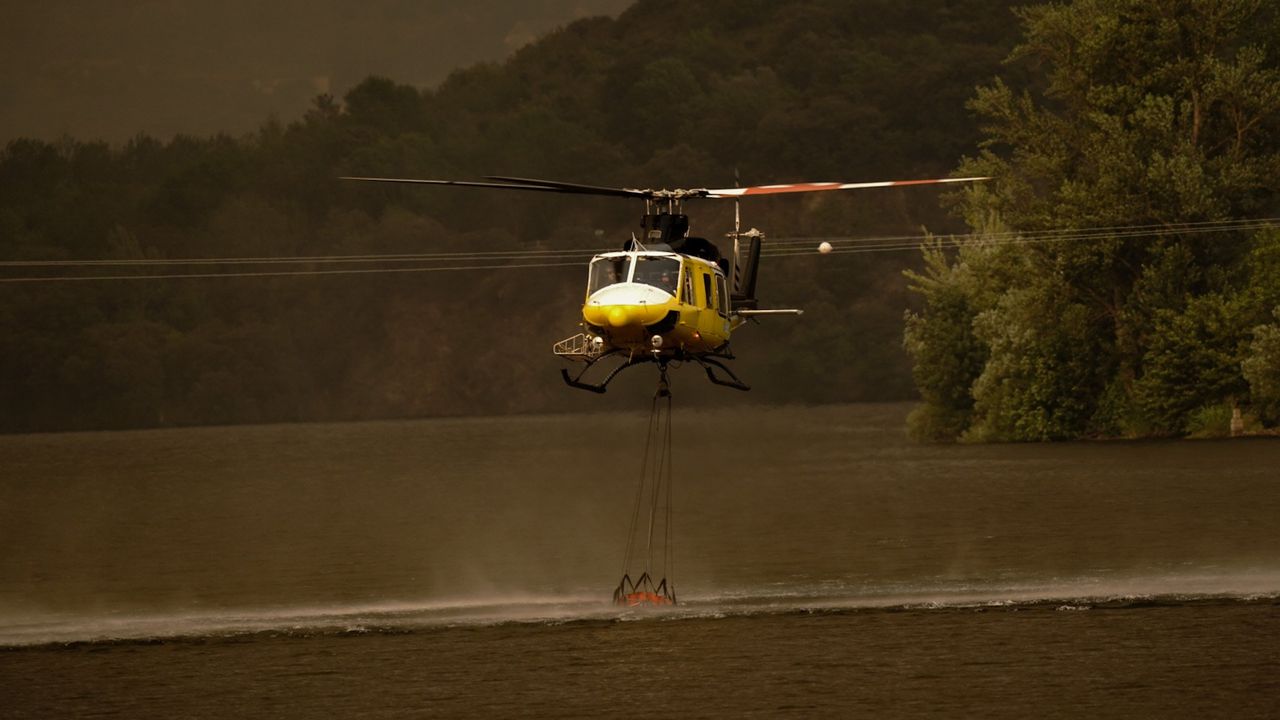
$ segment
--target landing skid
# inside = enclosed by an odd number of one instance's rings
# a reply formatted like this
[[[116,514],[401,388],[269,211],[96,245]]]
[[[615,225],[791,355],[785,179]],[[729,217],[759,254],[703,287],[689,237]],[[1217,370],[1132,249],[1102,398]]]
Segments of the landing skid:
[[[605,355],[598,358],[586,360],[586,365],[575,377],[566,369],[561,369],[563,379],[568,386],[600,394],[605,393],[610,382],[625,369],[637,365],[650,362],[658,364],[660,372],[660,387],[664,389],[667,385],[667,374],[668,364],[673,361],[691,360],[698,363],[706,372],[708,379],[714,384],[748,392],[751,388],[744,383],[718,358],[732,359],[732,355],[719,355],[659,356],[647,355],[632,356],[613,368],[600,383],[584,382],[582,379],[596,363],[604,359]],[[716,369],[724,373],[728,378],[721,377],[716,373]]]
[[[749,391],[750,387],[744,383],[726,366],[717,359],[707,356],[693,358],[705,369],[708,378],[713,384],[720,385],[742,391]],[[717,377],[712,367],[722,370],[728,376],[728,380]]]
[[[606,392],[608,384],[621,372],[627,368],[646,362],[655,362],[654,358],[648,356],[630,357],[621,364],[613,368],[600,383],[596,384],[581,381],[583,376],[598,362],[606,356],[586,361],[586,366],[574,378],[567,369],[560,369],[565,383],[572,387],[600,394]],[[665,374],[665,361],[661,365]]]

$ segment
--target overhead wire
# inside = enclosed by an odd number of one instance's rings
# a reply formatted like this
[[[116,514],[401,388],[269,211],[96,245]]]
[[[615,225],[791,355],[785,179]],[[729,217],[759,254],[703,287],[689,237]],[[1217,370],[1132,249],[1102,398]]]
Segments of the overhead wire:
[[[285,256],[186,258],[140,258],[83,260],[71,259],[43,260],[14,260],[0,261],[0,267],[136,266],[265,264],[330,263],[406,262],[417,261],[501,260],[510,259],[572,257],[588,257],[599,251],[574,249],[570,250],[519,250],[472,252],[386,254],[320,256]]]
[[[345,275],[362,275],[396,273],[408,273],[542,268],[581,267],[582,261],[557,263],[513,263],[493,265],[480,265],[378,268],[245,272],[167,273],[130,275],[78,275],[11,277],[0,278],[0,283],[24,283],[78,281],[195,279],[218,278],[246,278]]]
[[[1041,236],[1073,236],[1087,234],[1143,233],[1153,231],[1172,233],[1188,229],[1205,228],[1270,227],[1280,223],[1280,218],[1250,218],[1173,223],[1132,224],[1105,226],[1089,226],[1081,228],[1062,228],[1033,231],[1014,230],[994,233],[989,232],[960,234],[956,237],[1023,237],[1032,235]],[[921,234],[864,237],[842,236],[811,236],[780,238],[770,238],[770,244],[791,244],[825,240],[836,240],[856,242],[878,242],[918,240]]]
[[[605,249],[531,249],[487,251],[246,257],[0,260],[0,268],[11,270],[113,268],[131,269],[188,267],[322,265],[327,267],[292,270],[258,270],[97,274],[81,275],[64,272],[54,275],[0,277],[0,283],[27,283],[85,281],[324,276],[576,267]],[[767,240],[762,256],[776,258],[815,255],[818,242],[832,243],[831,254],[914,251],[926,246],[953,248],[977,241],[999,246],[1108,239],[1128,239],[1174,235],[1196,235],[1265,229],[1280,226],[1280,218],[1255,218],[1168,224],[1124,225],[1022,232],[974,233],[947,235],[904,235],[869,237],[835,236],[787,237]],[[339,267],[351,265],[400,265],[415,262],[413,267]]]
[[[1159,236],[1215,233],[1272,228],[1280,225],[1280,218],[1259,218],[1255,219],[1212,221],[1188,223],[1089,227],[1078,229],[1060,229],[1028,232],[1016,231],[927,236],[920,235],[871,237],[824,236],[770,239],[762,254],[775,257],[797,254],[813,254],[815,247],[814,243],[827,242],[833,243],[832,253],[899,251],[919,249],[923,243],[933,243],[949,248],[975,241],[984,241],[994,244],[1027,244],[1099,239],[1155,237]]]

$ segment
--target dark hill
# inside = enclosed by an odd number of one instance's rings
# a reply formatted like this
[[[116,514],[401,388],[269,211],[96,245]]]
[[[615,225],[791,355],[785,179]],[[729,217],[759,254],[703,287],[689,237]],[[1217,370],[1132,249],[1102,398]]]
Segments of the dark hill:
[[[340,100],[319,96],[306,116],[285,124],[269,120],[251,137],[180,137],[165,143],[141,136],[121,147],[79,142],[13,141],[0,155],[0,256],[9,260],[282,257],[615,246],[632,231],[641,209],[619,200],[510,196],[504,193],[355,187],[333,179],[350,173],[463,178],[502,174],[635,186],[732,184],[736,167],[744,182],[889,179],[946,174],[976,143],[977,131],[962,105],[975,86],[993,76],[1016,38],[1017,23],[1006,2],[793,0],[682,3],[647,0],[618,17],[580,20],[523,49],[505,63],[470,66],[428,90],[370,77]],[[11,431],[630,407],[625,399],[585,397],[560,385],[549,345],[575,331],[583,267],[490,271],[4,283],[0,317],[0,428]],[[767,304],[805,306],[805,318],[746,329],[735,343],[756,401],[904,400],[913,394],[901,342],[901,316],[907,302],[901,268],[917,261],[910,252],[779,259],[765,266],[760,287]],[[779,238],[791,236],[901,234],[951,227],[934,192],[874,192],[839,197],[785,198],[744,204],[745,221]],[[4,267],[6,277],[332,269],[317,265]],[[689,208],[700,233],[715,238],[728,229],[731,207],[702,205]],[[677,378],[686,399],[722,402],[744,400],[703,386],[696,373]],[[619,384],[619,396],[645,396],[653,383],[641,373]]]

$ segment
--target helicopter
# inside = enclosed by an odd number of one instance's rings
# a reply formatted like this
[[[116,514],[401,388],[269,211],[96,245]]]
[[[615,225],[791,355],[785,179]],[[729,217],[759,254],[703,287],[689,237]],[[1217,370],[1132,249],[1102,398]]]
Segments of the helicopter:
[[[584,365],[577,374],[561,369],[563,379],[570,387],[604,394],[609,383],[625,369],[649,362],[659,365],[659,395],[668,394],[667,370],[671,363],[692,362],[702,367],[711,383],[743,391],[751,389],[725,363],[735,359],[729,345],[732,332],[757,316],[803,314],[796,308],[761,309],[755,291],[764,234],[755,228],[741,232],[739,200],[750,196],[983,181],[988,177],[968,177],[847,183],[813,182],[726,188],[662,189],[616,188],[538,179],[493,175],[478,181],[343,176],[341,180],[422,185],[433,185],[634,198],[643,201],[642,235],[625,240],[620,250],[595,255],[589,262],[586,292],[582,308],[582,331],[552,345],[553,354]],[[725,236],[733,242],[726,256],[713,241],[690,235],[689,217],[683,212],[683,202],[696,199],[734,199],[735,207],[734,230]],[[617,361],[601,380],[591,383],[583,379],[597,364],[608,359]]]

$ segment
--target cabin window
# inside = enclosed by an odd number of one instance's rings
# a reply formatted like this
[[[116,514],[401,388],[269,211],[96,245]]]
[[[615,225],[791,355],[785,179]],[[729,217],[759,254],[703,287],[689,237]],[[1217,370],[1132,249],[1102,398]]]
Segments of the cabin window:
[[[721,315],[728,315],[728,294],[726,291],[726,282],[724,276],[717,276],[717,304],[718,310]]]
[[[694,292],[693,275],[693,267],[691,266],[686,268],[683,279],[683,289],[684,295],[682,302],[689,305],[696,305],[696,300]]]
[[[680,262],[677,258],[663,257],[649,257],[642,255],[636,257],[636,265],[633,282],[644,283],[658,288],[674,296],[677,292],[680,268]]]
[[[703,288],[703,306],[707,308],[713,307],[713,302],[712,283],[710,274],[702,274]]]
[[[629,258],[624,256],[599,258],[593,261],[590,266],[588,295],[592,294],[602,288],[616,283],[625,282],[628,274]]]

